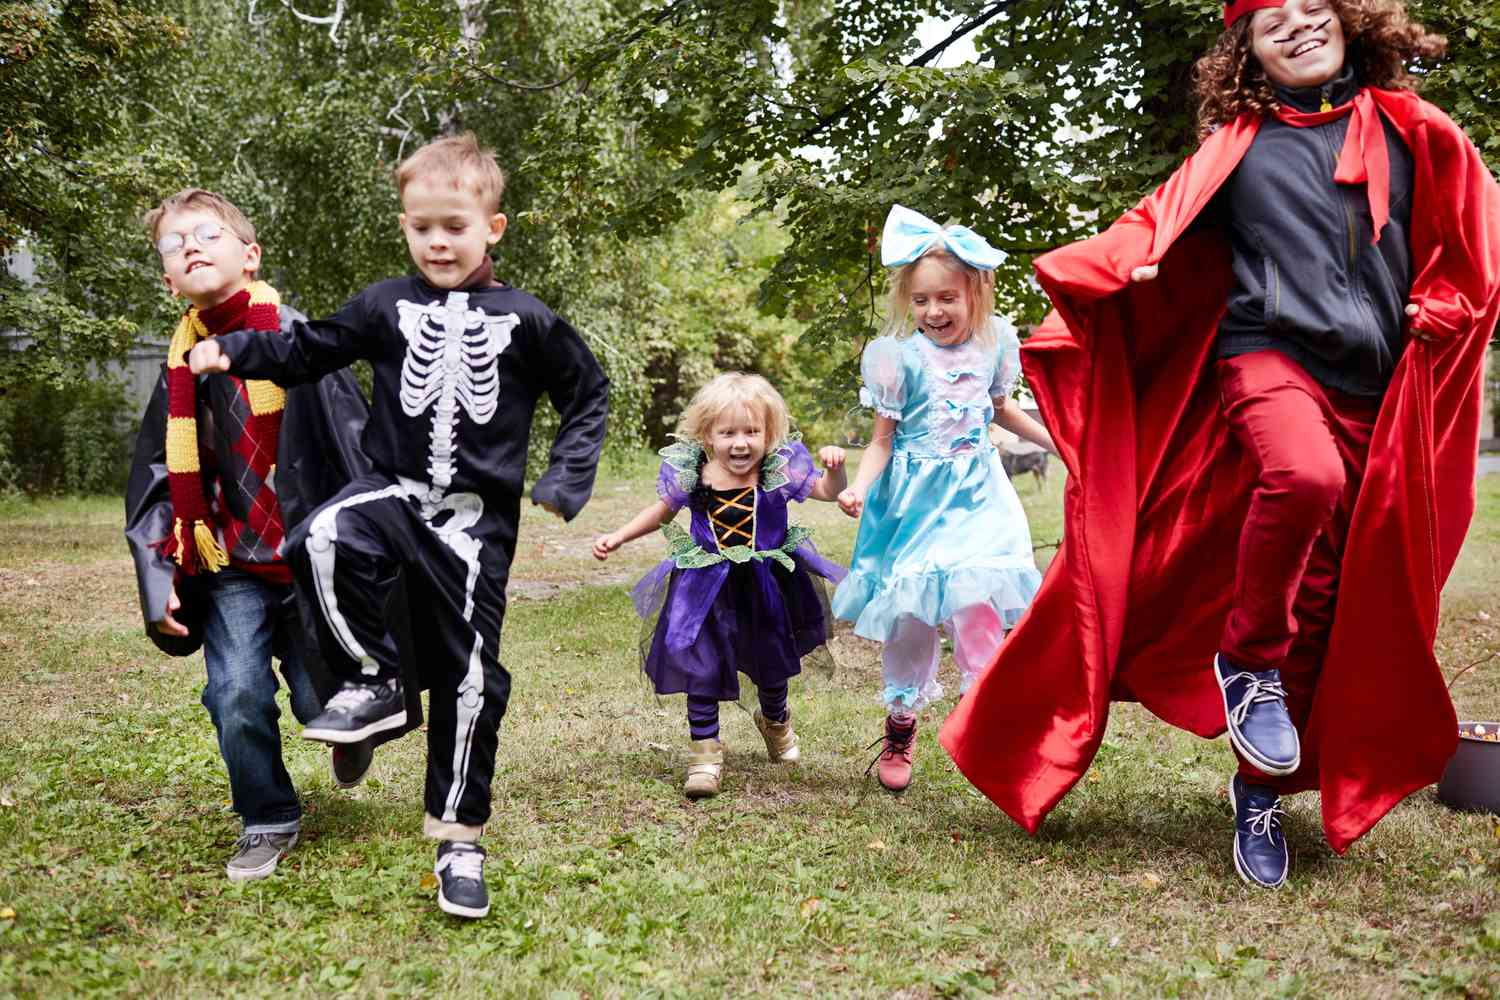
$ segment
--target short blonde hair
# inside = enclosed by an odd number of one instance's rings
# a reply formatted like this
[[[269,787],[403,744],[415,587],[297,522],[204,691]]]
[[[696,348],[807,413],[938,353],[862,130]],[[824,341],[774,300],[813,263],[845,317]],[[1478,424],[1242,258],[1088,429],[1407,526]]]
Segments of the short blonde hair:
[[[917,259],[896,269],[891,285],[885,333],[898,339],[910,336],[915,326],[910,299],[915,270],[925,260],[934,259],[950,269],[963,273],[966,279],[969,310],[968,327],[972,335],[985,344],[993,344],[993,333],[990,328],[990,319],[994,312],[995,292],[994,271],[974,268],[953,255],[940,244],[935,244]]]
[[[753,413],[758,409],[763,416],[768,453],[787,441],[790,431],[790,414],[784,398],[766,379],[758,375],[736,372],[729,372],[718,376],[698,390],[679,419],[675,436],[707,445],[713,427],[725,411],[736,405],[744,405]]]
[[[238,237],[247,244],[256,243],[256,232],[253,225],[239,208],[219,194],[200,188],[186,188],[170,196],[143,216],[142,221],[154,248],[160,237],[159,230],[162,220],[170,213],[192,209],[199,209],[215,215]]]
[[[417,177],[444,177],[457,189],[466,188],[476,195],[491,213],[498,213],[506,182],[506,175],[499,165],[493,151],[482,147],[474,133],[466,131],[460,134],[439,139],[422,146],[400,163],[395,174],[399,197],[405,189]]]

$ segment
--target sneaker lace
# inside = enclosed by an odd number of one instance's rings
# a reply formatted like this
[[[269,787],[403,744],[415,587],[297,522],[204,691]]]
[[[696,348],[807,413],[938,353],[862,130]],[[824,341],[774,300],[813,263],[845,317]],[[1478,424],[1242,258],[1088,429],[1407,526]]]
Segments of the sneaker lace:
[[[444,856],[439,865],[439,869],[447,869],[454,877],[475,880],[483,880],[483,864],[485,856],[481,851],[474,849],[456,848]]]
[[[1240,672],[1226,677],[1221,686],[1227,690],[1230,685],[1241,679],[1248,679],[1249,684],[1240,700],[1229,713],[1229,720],[1236,725],[1242,725],[1254,704],[1266,702],[1284,702],[1287,693],[1279,680],[1273,681],[1260,678],[1249,672]]]
[[[236,853],[239,854],[254,848],[260,844],[269,843],[269,836],[263,833],[247,833],[240,836],[236,842]]]
[[[326,704],[325,709],[353,710],[368,702],[372,701],[376,696],[375,690],[368,686],[350,686],[342,688],[332,696]]]
[[[886,730],[881,736],[866,747],[866,752],[880,745],[880,750],[865,768],[864,775],[868,777],[877,764],[883,759],[905,753],[910,747],[915,735],[915,725],[905,730]]]
[[[1281,808],[1279,798],[1269,806],[1258,809],[1252,808],[1247,811],[1248,825],[1252,836],[1261,836],[1274,843],[1273,833],[1278,833],[1280,829],[1280,822],[1278,817],[1286,815],[1285,810]]]

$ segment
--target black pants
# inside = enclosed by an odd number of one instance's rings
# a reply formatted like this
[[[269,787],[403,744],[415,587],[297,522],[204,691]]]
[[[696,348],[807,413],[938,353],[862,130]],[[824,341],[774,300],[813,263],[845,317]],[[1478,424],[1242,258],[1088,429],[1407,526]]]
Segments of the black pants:
[[[499,638],[505,605],[504,589],[515,538],[516,510],[489,511],[476,493],[455,493],[433,501],[424,484],[400,483],[375,473],[358,478],[301,524],[287,541],[286,554],[301,586],[317,597],[319,642],[332,672],[346,680],[381,681],[404,674],[388,614],[390,595],[399,577],[405,584],[417,662],[415,672],[430,691],[425,806],[428,816],[443,823],[479,827],[488,819],[499,726],[509,699],[510,677],[499,661]]]

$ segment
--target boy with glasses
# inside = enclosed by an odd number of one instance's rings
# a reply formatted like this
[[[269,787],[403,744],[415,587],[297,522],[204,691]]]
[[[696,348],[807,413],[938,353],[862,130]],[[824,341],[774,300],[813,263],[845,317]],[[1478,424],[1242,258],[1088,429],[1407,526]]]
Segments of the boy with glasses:
[[[315,505],[367,467],[356,444],[368,408],[347,372],[288,394],[274,384],[219,374],[195,377],[185,363],[188,349],[204,338],[244,327],[268,336],[300,316],[282,306],[273,287],[255,278],[262,258],[253,226],[235,206],[214,192],[189,188],[166,199],[143,218],[161,261],[167,289],[190,303],[172,337],[166,363],[139,429],[126,502],[126,536],[132,552],[148,636],[169,655],[189,655],[202,645],[208,678],[201,700],[212,716],[229,779],[233,805],[244,829],[225,871],[233,882],[266,877],[297,840],[302,808],[281,757],[273,655],[279,658],[294,714],[304,722],[320,713],[323,701],[308,672],[290,572],[279,551],[285,531]],[[372,757],[368,743],[334,748],[332,766],[336,783],[349,788],[362,779]]]

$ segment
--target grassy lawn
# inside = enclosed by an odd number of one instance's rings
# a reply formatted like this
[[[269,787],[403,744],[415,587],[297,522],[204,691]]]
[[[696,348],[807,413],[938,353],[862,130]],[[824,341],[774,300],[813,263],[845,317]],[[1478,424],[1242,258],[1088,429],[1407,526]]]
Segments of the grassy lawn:
[[[600,566],[587,553],[593,535],[620,523],[652,497],[653,467],[646,460],[609,471],[585,515],[568,527],[527,510],[501,655],[515,678],[488,836],[491,917],[461,924],[437,912],[430,874],[433,847],[419,836],[424,743],[412,737],[381,752],[365,785],[349,793],[333,788],[323,747],[301,740],[284,711],[286,761],[305,799],[304,840],[270,880],[234,886],[222,874],[238,831],[208,716],[199,705],[202,659],[168,660],[142,636],[117,499],[0,506],[0,513],[0,824],[0,996],[142,995],[581,996],[1331,996],[1500,994],[1500,820],[1450,812],[1428,790],[1414,795],[1341,859],[1321,841],[1315,796],[1288,799],[1293,877],[1279,894],[1247,890],[1233,873],[1225,783],[1230,750],[1171,730],[1134,706],[1119,706],[1095,768],[1032,839],[974,792],[935,744],[935,729],[952,702],[930,709],[920,728],[916,783],[898,799],[861,776],[880,726],[877,647],[843,635],[834,642],[839,671],[794,682],[791,700],[806,759],[799,771],[770,766],[748,715],[726,705],[723,724],[730,753],[722,796],[691,805],[679,794],[687,737],[681,700],[656,701],[639,675],[628,583],[661,555],[659,539],[642,540]],[[1500,475],[1481,480],[1481,512],[1447,593],[1437,654],[1449,674],[1500,649]],[[1461,717],[1500,719],[1500,659],[1468,672],[1453,688]],[[800,512],[832,558],[847,559],[854,528],[832,505],[807,503]],[[1039,544],[1059,537],[1061,475],[1042,487],[1020,484]]]

